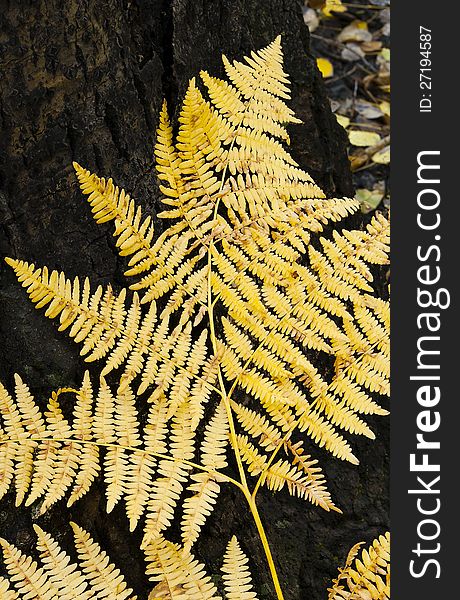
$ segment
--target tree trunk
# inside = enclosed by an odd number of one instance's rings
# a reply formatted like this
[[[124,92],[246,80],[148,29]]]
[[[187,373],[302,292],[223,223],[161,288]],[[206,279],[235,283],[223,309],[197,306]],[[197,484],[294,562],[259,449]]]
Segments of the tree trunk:
[[[309,49],[309,35],[302,19],[300,3],[292,0],[78,0],[37,0],[33,2],[0,0],[0,194],[1,254],[64,270],[69,277],[89,275],[94,284],[122,283],[124,265],[116,253],[109,228],[96,226],[78,188],[71,164],[75,160],[101,176],[111,177],[133,195],[149,212],[158,210],[159,196],[153,165],[153,144],[161,101],[165,96],[172,112],[177,110],[189,79],[203,70],[222,76],[221,53],[233,59],[268,44],[281,32],[287,70],[292,82],[292,107],[304,123],[291,128],[292,154],[328,194],[343,195],[352,193],[344,133],[332,115],[322,82]],[[328,514],[284,494],[261,493],[261,508],[287,600],[318,600],[327,596],[326,587],[352,543],[383,532],[387,524],[387,423],[376,422],[377,442],[360,441],[354,445],[362,466],[346,465],[319,452],[335,500],[345,515]],[[74,344],[33,308],[10,270],[1,266],[0,379],[11,389],[13,372],[18,372],[37,394],[81,382],[84,365]],[[141,600],[147,598],[148,589],[139,544],[141,532],[129,535],[122,507],[107,517],[102,485],[96,486],[70,511],[62,501],[39,520],[33,510],[15,509],[11,493],[0,504],[0,534],[28,552],[34,540],[32,524],[35,520],[58,539],[68,540],[68,520],[73,520],[92,532],[124,573]],[[226,543],[232,534],[244,531],[244,549],[250,554],[260,600],[274,598],[260,544],[242,498],[231,489],[222,498],[197,547],[197,555],[217,574]]]

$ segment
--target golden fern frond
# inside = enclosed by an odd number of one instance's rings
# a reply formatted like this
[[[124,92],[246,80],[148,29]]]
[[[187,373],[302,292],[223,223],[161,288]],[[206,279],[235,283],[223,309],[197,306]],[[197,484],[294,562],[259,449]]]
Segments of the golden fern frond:
[[[3,600],[17,600],[19,597],[15,591],[10,588],[8,580],[4,579],[5,578],[0,577],[0,590],[1,596]]]
[[[282,122],[298,122],[293,113],[279,98],[289,99],[288,76],[283,70],[283,56],[281,46],[281,36],[279,36],[265,48],[256,52],[251,52],[251,57],[245,57],[246,64],[235,61],[231,63],[223,56],[224,67],[227,75],[235,87],[245,99],[253,99],[260,103],[260,109],[265,108],[269,114],[278,118]]]
[[[374,539],[368,549],[364,548],[358,558],[358,553],[364,542],[360,542],[351,548],[344,567],[339,569],[339,576],[333,580],[329,593],[328,600],[389,600],[390,596],[390,535],[388,532]]]
[[[71,600],[77,596],[83,600],[91,600],[90,592],[88,589],[88,583],[82,571],[74,564],[70,562],[70,558],[59,546],[53,538],[38,526],[34,524],[34,529],[37,536],[37,550],[43,565],[44,570],[50,583],[58,590],[59,598],[67,600]]]
[[[0,411],[3,423],[2,432],[2,467],[1,486],[2,496],[8,491],[10,484],[14,480],[16,491],[16,506],[20,505],[23,501],[32,479],[33,463],[33,454],[36,446],[36,442],[29,440],[30,435],[35,433],[42,434],[45,429],[45,425],[42,417],[30,402],[28,390],[22,386],[22,381],[16,374],[16,403],[1,382],[0,384]]]
[[[124,289],[116,295],[110,287],[92,292],[88,283],[17,260],[7,259],[37,308],[46,307],[46,316],[60,318],[60,330],[70,328],[70,336],[82,343],[85,360],[104,359],[97,394],[87,376],[78,392],[72,419],[66,419],[59,405],[59,393],[53,394],[43,416],[27,390],[18,382],[15,401],[1,387],[0,494],[16,485],[16,503],[42,501],[42,512],[70,491],[69,506],[86,493],[102,466],[109,513],[120,500],[124,501],[131,531],[145,513],[143,549],[151,553],[152,573],[159,583],[153,597],[212,598],[213,588],[201,587],[201,572],[189,552],[214,504],[224,479],[255,495],[261,483],[272,490],[284,489],[327,510],[336,510],[315,459],[303,450],[301,433],[340,459],[358,462],[342,431],[374,437],[362,415],[386,414],[374,397],[389,391],[389,304],[377,297],[373,285],[374,266],[387,263],[389,222],[377,213],[364,231],[335,230],[332,236],[319,235],[359,209],[356,199],[328,199],[282,144],[289,140],[286,124],[299,122],[285,102],[289,97],[289,80],[284,71],[280,39],[240,62],[223,59],[228,82],[201,74],[204,91],[192,79],[184,97],[176,135],[164,103],[160,116],[155,149],[156,167],[165,209],[158,216],[172,223],[156,240],[151,219],[122,189],[75,164],[76,173],[97,222],[114,221],[116,244],[122,256],[129,256],[126,276],[136,276],[130,301]],[[181,529],[183,549],[162,537],[174,519],[182,493],[187,492]],[[236,456],[240,482],[225,475],[225,450],[229,438]],[[211,398],[217,408],[207,425],[199,426]],[[253,493],[246,482],[245,468],[258,479]],[[148,411],[143,428],[139,413],[145,392]],[[115,392],[106,381],[116,372],[118,386]]]
[[[227,413],[224,405],[220,403],[217,408],[214,415],[206,427],[203,442],[201,446],[201,464],[210,471],[197,473],[191,476],[192,482],[186,490],[194,494],[186,498],[183,505],[184,514],[181,525],[182,537],[184,548],[190,549],[199,536],[200,531],[206,519],[212,511],[221,488],[214,472],[222,470],[227,466],[226,455],[226,449],[229,439],[229,427]]]
[[[272,452],[283,448],[290,458],[294,467],[297,465],[309,482],[310,487],[307,496],[315,505],[320,506],[326,510],[334,510],[338,511],[331,499],[330,493],[327,491],[326,482],[321,470],[317,465],[318,461],[305,454],[301,442],[294,443],[285,435],[262,415],[233,401],[232,406],[241,427],[248,435],[257,440],[258,444],[268,452]]]
[[[227,546],[222,569],[225,591],[227,600],[257,600],[257,596],[253,589],[250,571],[247,565],[248,560],[241,548],[236,536],[233,536]]]
[[[366,263],[375,264],[387,264],[389,249],[389,222],[383,215],[376,213],[365,231],[345,231],[341,234],[337,231],[333,232],[334,241],[323,238],[320,240],[323,247],[324,256],[322,266],[326,273],[330,272],[326,263],[328,263],[336,276],[364,291],[372,292],[372,288],[369,284],[374,279]]]
[[[334,425],[353,433],[374,437],[370,429],[354,411],[387,414],[364,393],[363,389],[384,394],[389,393],[388,331],[384,305],[370,300],[368,280],[372,278],[363,261],[356,263],[354,254],[347,255],[333,245],[324,243],[324,254],[309,247],[310,269],[297,263],[298,257],[281,246],[279,254],[271,247],[266,235],[258,233],[242,244],[242,251],[225,242],[222,247],[228,254],[226,260],[221,260],[220,277],[215,274],[211,279],[216,294],[228,311],[235,323],[222,319],[227,346],[223,354],[223,367],[226,377],[256,397],[273,418],[275,408],[295,407],[298,417],[296,428],[307,431],[320,445],[324,445],[337,455],[356,462],[355,458],[330,426]],[[298,344],[336,356],[336,377],[327,382],[298,349]],[[381,254],[385,253],[388,222],[381,217],[366,233],[356,234],[356,255],[368,255],[363,250],[375,237],[381,244]],[[350,392],[343,391],[344,398],[335,395],[343,378],[352,382]],[[293,382],[300,380],[315,400],[311,405]],[[257,280],[243,279],[249,274],[264,280],[263,297],[259,295],[257,286],[250,286]],[[354,320],[343,301],[354,301]],[[343,327],[327,315],[326,311],[342,319]],[[374,306],[382,318],[372,316]],[[278,413],[274,422],[282,424]],[[358,404],[352,398],[357,395]],[[268,268],[262,269],[264,261]],[[352,266],[347,266],[348,257]],[[284,429],[288,421],[284,418]]]
[[[103,594],[115,600],[124,600],[129,598],[135,600],[136,597],[131,596],[132,590],[128,588],[119,570],[110,562],[108,557],[98,544],[94,542],[87,532],[74,523],[71,523],[74,534],[75,545],[78,555],[81,568],[94,591],[103,590]]]
[[[41,600],[54,600],[57,596],[57,591],[47,578],[42,568],[38,567],[37,563],[27,556],[22,553],[16,548],[0,537],[0,545],[2,548],[4,564],[17,591],[24,596],[31,598],[38,598]]]
[[[125,303],[126,290],[122,290],[120,294],[114,294],[110,285],[103,291],[102,285],[98,287],[95,292],[91,293],[89,281],[86,277],[82,288],[78,276],[72,281],[66,278],[64,272],[53,271],[49,273],[47,267],[36,268],[34,264],[9,258],[5,260],[14,270],[23,287],[27,288],[27,293],[37,309],[47,306],[45,316],[51,319],[60,317],[60,332],[71,326],[69,334],[77,342],[84,342],[81,354],[86,356],[87,361],[95,360],[107,354],[124,331],[126,314]],[[137,305],[138,301],[136,295],[133,299],[133,305]]]
[[[271,491],[278,491],[286,487],[291,495],[307,499],[315,505],[319,505],[327,511],[332,510],[341,512],[333,503],[326,488],[325,481],[322,475],[318,476],[308,463],[305,457],[298,452],[293,464],[289,461],[280,459],[270,464],[267,456],[261,453],[257,449],[248,439],[246,435],[238,435],[238,447],[243,461],[247,464],[249,473],[254,476],[261,476],[261,483],[267,486]],[[297,447],[291,446],[295,454]]]
[[[144,549],[158,537],[170,524],[174,516],[174,511],[188,477],[191,467],[190,462],[194,455],[194,441],[195,435],[191,427],[191,416],[187,403],[183,403],[172,420],[170,440],[170,459],[161,460],[158,466],[158,472],[161,476],[156,479],[151,494],[147,509],[142,546]]]
[[[113,444],[107,451],[104,461],[105,478],[107,485],[106,493],[107,497],[107,512],[111,512],[128,488],[131,492],[127,495],[128,513],[131,523],[136,522],[139,515],[133,516],[130,506],[130,502],[132,487],[127,483],[137,472],[138,466],[135,459],[130,463],[130,454],[125,448],[133,449],[141,444],[137,414],[134,395],[129,387],[118,393],[114,396],[104,379],[102,379],[96,406],[94,421],[94,431],[95,439],[106,444]]]
[[[268,418],[263,415],[259,412],[251,409],[233,401],[231,405],[239,424],[246,433],[258,441],[258,444],[268,452],[272,452],[280,445],[285,444],[285,437],[280,429],[271,423]]]
[[[325,419],[314,409],[314,405],[308,402],[303,392],[290,380],[282,382],[268,376],[264,376],[256,369],[244,369],[242,364],[231,349],[225,348],[223,352],[222,365],[227,378],[235,381],[244,389],[257,398],[264,408],[270,415],[283,429],[293,431],[297,426],[301,432],[307,430],[309,434],[320,446],[324,446],[335,455],[343,459],[356,463],[356,458],[352,453],[349,445],[335,430],[332,424]],[[295,374],[310,384],[310,393],[314,393],[317,397],[322,398],[326,391],[327,385],[319,376],[316,370],[292,344],[279,345],[275,333],[272,339],[266,337],[255,320],[247,319],[248,323],[253,331],[260,335],[260,339],[267,339],[272,349],[280,348],[284,358],[290,350],[299,360],[292,360],[291,365]],[[334,420],[346,429],[352,429],[361,434],[368,431],[359,425],[357,420],[351,425],[352,414],[347,413],[345,420]],[[324,411],[324,406],[318,403],[319,410]],[[243,316],[240,320],[246,320]]]
[[[251,109],[246,108],[242,94],[232,85],[224,81],[211,76],[205,71],[200,72],[201,78],[207,89],[210,98],[215,108],[235,126],[243,125],[257,131],[267,133],[280,138],[289,143],[289,136],[287,131],[273,115],[273,111],[269,110],[264,111],[264,107],[260,104],[254,103]],[[232,174],[234,174],[239,170],[236,166],[238,159],[238,153],[232,153],[232,149],[230,149],[230,156],[229,167]],[[291,122],[295,122],[293,118]]]
[[[82,600],[137,600],[130,588],[128,588],[120,571],[111,564],[107,555],[91,538],[88,533],[73,523],[71,523],[74,533],[75,545],[79,558],[78,565],[71,562],[70,557],[60,547],[52,537],[35,524],[34,528],[37,536],[37,549],[42,566],[4,539],[0,539],[5,566],[9,576],[9,581],[14,590],[9,589],[7,579],[0,580],[0,591],[4,600],[12,600],[18,598],[34,598],[38,600],[72,600],[77,597]]]
[[[74,162],[73,164],[83,193],[88,196],[88,201],[92,209],[93,216],[98,224],[113,220],[115,225],[114,235],[118,238],[116,244],[122,257],[133,255],[130,261],[130,266],[142,264],[143,270],[147,270],[146,262],[149,266],[157,261],[155,255],[151,248],[154,230],[150,215],[142,219],[142,212],[140,207],[136,207],[134,202],[126,192],[114,185],[112,179],[107,180],[98,177]]]
[[[189,403],[192,416],[191,426],[194,431],[203,417],[205,406],[209,400],[212,393],[214,384],[217,379],[220,366],[220,357],[213,355],[207,359],[202,368],[200,376],[196,380],[190,391]]]
[[[70,491],[67,503],[69,507],[88,491],[102,467],[107,499],[107,512],[111,512],[120,500],[124,500],[131,531],[146,511],[144,545],[158,536],[172,521],[177,503],[194,467],[200,470],[193,475],[188,491],[194,494],[184,508],[184,539],[187,544],[196,540],[202,524],[211,511],[220,488],[221,473],[227,465],[225,453],[228,442],[228,420],[223,405],[219,406],[205,429],[204,437],[199,447],[199,464],[192,462],[195,455],[196,417],[193,405],[186,399],[171,418],[169,398],[163,393],[151,400],[145,425],[141,431],[134,393],[129,386],[114,393],[103,376],[95,398],[89,376],[86,372],[80,390],[63,389],[52,393],[43,416],[25,384],[16,375],[16,399],[10,396],[4,386],[0,387],[1,436],[0,441],[0,479],[2,496],[6,493],[14,482],[16,489],[16,501],[18,505],[25,500],[27,506],[40,499],[40,514]],[[59,401],[60,393],[71,392],[76,398],[72,423],[64,417]]]
[[[205,574],[204,567],[193,556],[188,550],[170,542],[160,535],[145,548],[147,567],[146,573],[151,581],[157,584],[148,599],[157,600],[163,598],[167,600],[221,600],[217,594],[217,590],[212,582],[210,577]]]
[[[71,326],[69,334],[77,342],[83,342],[82,354],[87,362],[105,357],[105,364],[101,374],[106,375],[124,364],[124,370],[120,377],[120,390],[128,387],[139,374],[141,379],[138,393],[142,393],[151,385],[155,385],[157,395],[171,388],[171,414],[181,404],[189,383],[195,380],[208,355],[204,333],[190,350],[192,322],[187,322],[183,331],[177,330],[177,335],[170,331],[168,310],[164,317],[158,316],[155,304],[151,303],[146,314],[142,316],[138,295],[134,293],[131,305],[127,308],[125,303],[126,289],[122,290],[119,295],[114,294],[110,286],[104,292],[101,285],[91,294],[88,278],[84,283],[82,292],[78,277],[72,282],[61,272],[53,271],[50,275],[46,267],[41,269],[22,261],[7,259],[38,309],[48,305],[45,315],[52,319],[60,316],[60,331]]]
[[[356,465],[360,463],[353,453],[350,444],[336,431],[335,427],[324,418],[321,414],[307,406],[303,410],[299,407],[297,413],[297,425],[300,432],[307,431],[309,436],[321,447],[323,447],[337,457]]]
[[[48,425],[48,430],[55,439],[60,440],[51,452],[52,460],[52,472],[48,472],[45,477],[47,484],[45,488],[40,490],[40,495],[43,495],[43,502],[41,506],[40,512],[43,513],[53,504],[62,498],[74,480],[79,466],[82,446],[72,440],[72,432],[70,424],[64,417],[58,401],[59,393],[52,392],[45,415]],[[45,459],[48,468],[50,468],[50,463]],[[38,463],[39,466],[42,457],[39,458]],[[33,487],[30,492],[33,494]],[[30,497],[28,501],[30,504]]]

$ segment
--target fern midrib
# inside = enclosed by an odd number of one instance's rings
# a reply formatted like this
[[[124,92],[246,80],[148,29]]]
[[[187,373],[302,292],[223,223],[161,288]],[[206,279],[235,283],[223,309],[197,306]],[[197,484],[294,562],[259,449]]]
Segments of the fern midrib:
[[[231,442],[235,455],[242,485],[247,488],[247,483],[246,476],[241,456],[238,445],[234,420],[230,402],[230,397],[227,396],[221,368],[219,364],[218,369],[218,379],[222,394],[222,398],[226,409],[229,425]],[[210,336],[213,347],[214,354],[217,355],[218,351],[217,339],[215,331],[214,314],[214,304],[212,296],[212,284],[211,280],[212,268],[212,252],[215,247],[215,243],[212,238],[207,250],[208,258],[208,272],[207,276],[208,282],[208,306],[207,306],[210,331]],[[244,110],[240,114],[240,121],[237,127],[227,155],[227,160],[223,169],[219,191],[217,193],[217,200],[215,203],[213,215],[213,222],[217,219],[218,210],[225,181],[226,174],[229,166],[229,162],[228,158],[237,138],[238,133],[243,123],[244,117],[252,102],[253,96],[246,103]],[[258,73],[258,76],[261,81],[263,73]],[[258,81],[259,85],[262,82]]]
[[[241,483],[220,471],[205,466],[186,459],[178,459],[170,455],[152,451],[146,448],[142,449],[135,447],[112,442],[98,442],[94,440],[87,440],[74,437],[63,438],[43,436],[31,436],[26,438],[26,441],[37,442],[54,442],[68,445],[73,444],[90,445],[108,449],[118,449],[135,453],[147,455],[177,463],[184,464],[211,475],[218,480],[223,480],[236,486],[241,489]],[[19,438],[15,439],[5,435],[0,438],[0,442],[12,443],[16,444],[25,442]]]
[[[218,378],[222,393],[222,399],[226,409],[229,425],[231,443],[236,459],[241,481],[241,488],[247,500],[261,540],[265,553],[278,599],[283,600],[284,598],[266,534],[260,517],[256,503],[249,490],[241,455],[238,444],[233,414],[230,402],[231,394],[227,395],[220,365],[218,366]],[[210,335],[215,355],[218,350],[214,319],[214,310],[215,302],[213,301],[212,292],[211,276],[212,270],[212,252],[215,247],[214,240],[211,240],[208,249],[208,314],[210,329]],[[248,101],[244,111],[241,113],[241,120],[231,144],[230,149],[232,149],[237,137],[238,132],[242,125],[245,113],[248,109],[252,102],[253,98]],[[221,193],[224,185],[225,178],[229,163],[228,159],[223,170],[219,193]],[[221,198],[219,196],[215,204],[213,219],[217,219],[217,213]],[[259,78],[262,79],[262,73]]]

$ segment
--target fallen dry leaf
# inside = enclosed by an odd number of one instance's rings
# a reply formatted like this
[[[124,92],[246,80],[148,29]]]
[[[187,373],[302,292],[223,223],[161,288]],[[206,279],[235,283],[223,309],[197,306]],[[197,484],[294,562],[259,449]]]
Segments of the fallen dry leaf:
[[[343,5],[341,0],[326,0],[321,10],[325,17],[332,17],[332,12],[341,13],[346,12],[347,8]]]
[[[382,47],[382,42],[373,40],[368,42],[363,42],[361,45],[362,50],[367,53],[373,53],[379,51]]]
[[[378,86],[382,90],[386,92],[390,92],[390,73],[386,71],[382,71],[377,74],[370,74],[363,78],[363,85],[367,92],[373,83]]]
[[[391,53],[389,48],[383,47],[377,56],[376,59],[377,64],[379,65],[381,70],[390,71],[390,57]]]
[[[386,146],[386,147],[372,155],[372,160],[374,163],[381,164],[389,164],[390,162],[390,146]]]
[[[354,106],[357,113],[362,117],[366,119],[376,119],[382,117],[384,114],[380,107],[368,101],[364,100],[357,100]]]
[[[372,34],[368,31],[367,27],[367,23],[360,21],[354,21],[349,25],[347,26],[338,34],[337,39],[338,41],[343,43],[350,42],[370,42],[372,39]]]
[[[323,78],[327,78],[332,77],[334,73],[334,69],[332,63],[328,59],[324,58],[317,58],[316,60],[318,68],[322,74]]]
[[[304,21],[308,28],[311,33],[315,31],[318,27],[320,23],[317,13],[313,8],[309,8],[304,6],[303,9],[303,17]]]
[[[390,104],[388,101],[384,100],[379,103],[379,107],[383,114],[389,117],[390,117]]]
[[[379,152],[390,144],[390,136],[388,135],[378,141],[375,145],[367,147],[363,147],[358,150],[354,152],[349,157],[350,162],[352,171],[356,171],[362,167],[366,166],[374,155]]]
[[[365,57],[365,53],[358,44],[354,43],[347,43],[345,47],[342,49],[341,54],[342,59],[350,62],[354,62],[361,59]]]
[[[378,133],[366,131],[358,130],[349,131],[349,140],[352,145],[357,146],[364,147],[376,145],[381,139]]]
[[[350,123],[350,118],[347,117],[343,115],[337,114],[335,115],[338,122],[344,129],[346,129]]]
[[[375,189],[373,190],[369,190],[364,188],[356,189],[355,198],[360,204],[361,211],[366,214],[376,209],[382,200],[384,195],[381,191]]]

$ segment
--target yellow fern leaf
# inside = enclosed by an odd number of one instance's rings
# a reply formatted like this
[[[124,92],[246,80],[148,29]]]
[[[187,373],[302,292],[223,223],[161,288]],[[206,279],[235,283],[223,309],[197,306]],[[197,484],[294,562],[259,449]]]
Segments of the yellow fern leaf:
[[[115,186],[111,179],[107,180],[100,178],[83,168],[79,164],[73,163],[83,194],[88,195],[88,201],[92,208],[93,215],[97,223],[103,223],[111,220],[115,220],[115,230],[114,235],[118,238],[116,244],[122,256],[134,255],[129,265],[142,263],[143,271],[147,268],[146,263],[155,263],[155,255],[151,249],[151,242],[153,238],[154,231],[150,215],[143,220],[140,207],[136,207],[134,202],[126,192]]]
[[[108,448],[104,462],[105,480],[107,484],[106,494],[107,498],[107,512],[111,512],[126,491],[130,474],[129,462],[130,457],[125,447],[133,448],[141,444],[138,432],[139,425],[137,419],[137,413],[135,407],[135,397],[129,387],[118,393],[114,399],[104,379],[101,383],[101,391],[98,399],[95,417],[95,433],[100,430],[100,436],[96,437],[107,443],[117,442],[118,446]],[[132,514],[128,514],[132,520],[131,525],[138,520]]]
[[[268,419],[258,412],[241,405],[233,400],[231,405],[234,412],[241,427],[252,437],[258,439],[258,444],[269,452],[273,451],[281,444],[283,444],[283,434],[276,426],[270,423]]]
[[[33,302],[83,346],[81,352],[89,362],[104,358],[98,394],[93,394],[88,374],[77,392],[72,419],[65,418],[58,400],[63,389],[52,395],[44,417],[25,385],[17,379],[15,400],[0,386],[0,496],[15,483],[17,503],[42,500],[42,512],[69,491],[69,506],[89,490],[103,462],[108,512],[123,498],[131,531],[146,511],[143,547],[152,559],[152,574],[158,585],[153,597],[208,598],[215,596],[189,552],[216,500],[226,467],[225,451],[229,435],[251,474],[271,490],[285,489],[328,510],[336,510],[316,461],[304,452],[300,433],[343,460],[358,462],[339,430],[374,437],[361,415],[386,413],[370,395],[389,392],[389,304],[375,296],[371,265],[383,265],[388,261],[389,222],[377,212],[365,230],[341,230],[324,237],[324,230],[359,209],[355,199],[328,199],[307,172],[303,171],[282,143],[289,141],[285,124],[299,122],[285,102],[289,97],[289,80],[283,69],[282,43],[279,39],[240,62],[223,59],[228,82],[200,73],[206,96],[193,78],[187,89],[175,133],[164,103],[160,116],[154,155],[165,210],[158,215],[172,224],[155,239],[152,221],[123,189],[75,164],[78,179],[97,222],[114,221],[116,242],[121,255],[129,257],[126,276],[138,276],[129,302],[124,288],[118,295],[109,287],[91,291],[89,281],[69,280],[64,274],[18,260],[7,259]],[[188,492],[181,529],[184,548],[166,541],[162,534],[172,521],[184,488]],[[67,572],[66,558],[50,539],[40,533],[42,547],[48,546],[52,583],[59,565]],[[197,431],[211,397],[218,408],[204,430],[203,443],[195,449]],[[148,390],[148,412],[141,430],[137,397]],[[230,589],[235,598],[255,597],[245,585]],[[113,393],[105,378],[117,370],[118,390]],[[233,560],[242,562],[237,542],[232,542]],[[88,553],[93,541],[81,542]],[[77,571],[69,566],[68,575],[75,578]],[[370,563],[370,555],[363,555],[362,564]]]
[[[75,407],[73,413],[73,422],[72,426],[73,436],[78,439],[91,442],[93,438],[92,434],[93,424],[93,391],[88,371],[86,371],[84,377],[81,388],[77,391]],[[67,506],[71,506],[87,492],[98,474],[100,470],[99,453],[99,449],[97,445],[89,443],[87,444],[81,444],[79,463],[79,468],[75,478],[73,487],[68,499]]]
[[[129,457],[129,462],[127,466],[128,473],[125,484],[125,490],[126,510],[130,526],[130,531],[134,531],[138,522],[144,511],[148,501],[153,485],[153,479],[154,469],[156,465],[156,459],[147,453],[142,451],[135,451]]]
[[[91,600],[92,596],[88,588],[88,584],[82,572],[78,569],[77,565],[70,563],[70,559],[67,554],[63,551],[50,535],[45,532],[38,526],[34,524],[34,529],[37,536],[37,550],[39,551],[44,570],[50,582],[58,591],[60,600],[73,600],[76,596],[82,600]]]
[[[54,600],[58,595],[58,591],[48,579],[44,571],[31,557],[27,556],[5,540],[0,538],[0,545],[2,548],[5,566],[12,581],[14,581],[16,589],[23,597],[30,598],[36,598],[39,600]]]
[[[82,291],[77,277],[73,283],[61,272],[52,271],[50,275],[47,268],[40,269],[29,263],[7,258],[6,262],[13,268],[21,284],[26,287],[30,298],[36,305],[37,309],[48,305],[45,315],[53,320],[60,314],[60,332],[72,325],[69,335],[77,342],[85,341],[80,354],[87,355],[86,360],[90,361],[98,359],[108,353],[122,333],[124,328],[125,312],[124,306],[126,291],[122,290],[118,296],[114,295],[110,286],[104,292],[100,285],[92,295],[88,279],[86,279]]]
[[[14,458],[15,458],[17,442],[8,441],[6,434],[1,428],[0,431],[0,500],[8,492],[15,475],[15,469]]]
[[[147,546],[145,550],[147,565],[146,572],[151,581],[159,583],[148,598],[162,598],[173,600],[221,600],[210,577],[205,574],[203,566],[185,549],[166,540],[163,536],[159,536],[155,541]]]
[[[3,420],[5,433],[7,438],[7,446],[3,452],[3,463],[5,471],[3,477],[2,492],[6,493],[8,484],[14,479],[16,490],[16,506],[20,505],[24,499],[32,479],[33,465],[33,457],[37,442],[27,439],[31,435],[43,433],[45,428],[44,422],[35,405],[27,387],[23,383],[19,376],[15,374],[16,390],[16,402],[11,397],[4,386],[0,383],[0,411]],[[14,460],[14,471],[10,469]]]
[[[173,518],[175,508],[192,467],[186,462],[193,459],[194,453],[194,434],[191,428],[191,416],[186,402],[178,410],[173,418],[171,429],[170,448],[170,459],[162,459],[158,466],[158,472],[161,476],[156,479],[153,488],[148,505],[142,545],[144,549],[159,536],[162,531],[169,526]]]
[[[142,370],[146,360],[146,356],[150,351],[152,342],[155,338],[153,336],[157,333],[161,326],[167,327],[167,323],[164,321],[155,329],[157,314],[156,305],[153,301],[150,305],[147,313],[143,319],[140,327],[136,334],[134,344],[126,360],[125,368],[120,378],[120,383],[119,388],[121,392],[125,386],[129,385]],[[107,367],[100,374],[105,375],[108,371],[110,358],[109,358]]]
[[[0,577],[0,590],[1,596],[3,600],[18,600],[19,597],[15,591],[10,588],[8,580],[4,579],[5,578]]]
[[[206,427],[203,441],[201,445],[201,465],[211,471],[194,474],[191,478],[193,482],[187,489],[194,494],[184,500],[184,514],[181,525],[184,548],[190,549],[198,538],[200,530],[206,519],[212,511],[220,491],[220,487],[215,472],[224,469],[227,465],[225,452],[229,439],[229,429],[227,413],[224,405],[220,402],[214,415]]]
[[[226,595],[227,600],[257,600],[257,596],[253,589],[250,572],[247,565],[248,559],[242,551],[236,536],[233,536],[227,546],[222,569]]]
[[[70,523],[74,533],[75,545],[78,555],[81,568],[94,593],[103,590],[103,594],[109,599],[114,600],[136,600],[136,596],[132,596],[132,590],[128,588],[119,570],[110,562],[108,557],[98,544],[94,542],[88,533],[74,523]]]
[[[364,548],[358,558],[358,553],[363,542],[354,545],[348,555],[344,568],[339,568],[339,575],[332,583],[332,587],[328,589],[328,600],[347,600],[353,598],[358,598],[366,600],[389,600],[390,596],[390,535],[388,532],[374,539],[368,549]]]
[[[357,412],[365,414],[377,414],[384,415],[388,414],[386,410],[383,409],[355,383],[352,379],[348,378],[344,375],[334,379],[330,386],[330,391],[342,396],[348,406]]]
[[[19,597],[16,591],[24,598],[33,598],[39,600],[72,600],[77,597],[82,600],[136,600],[120,573],[109,561],[108,557],[83,529],[71,523],[75,537],[75,544],[79,557],[79,565],[70,562],[70,558],[60,547],[51,536],[34,524],[34,528],[38,538],[37,548],[42,566],[4,540],[0,539],[6,568],[10,577],[10,582],[17,591],[9,590],[8,581],[0,577],[0,592],[2,592],[2,600],[14,600]]]
[[[72,431],[68,422],[64,417],[58,401],[58,393],[53,393],[50,398],[45,416],[48,423],[48,431],[50,431],[52,436],[60,440],[56,446],[49,446],[50,449],[56,449],[52,453],[53,457],[50,465],[48,461],[47,468],[52,470],[52,474],[48,472],[45,478],[46,487],[41,486],[44,493],[44,499],[39,513],[42,514],[53,504],[62,498],[72,483],[74,479],[79,466],[80,459],[81,445],[71,440]],[[37,467],[40,463],[40,459],[37,459]],[[27,503],[31,502],[30,496]]]
[[[204,364],[199,378],[197,378],[191,389],[190,396],[188,400],[192,417],[191,426],[193,432],[204,415],[204,408],[209,399],[212,392],[212,388],[217,378],[220,366],[219,357],[217,356],[210,356]]]
[[[243,461],[247,464],[250,474],[255,476],[261,475],[261,482],[273,491],[278,491],[286,487],[291,495],[306,499],[328,511],[333,510],[340,512],[331,500],[330,495],[327,491],[323,477],[316,474],[309,468],[307,474],[298,469],[297,464],[305,470],[308,466],[305,457],[298,456],[293,465],[288,461],[280,459],[270,465],[266,456],[262,454],[248,441],[247,436],[241,435],[238,438],[238,445]],[[295,450],[295,446],[291,447]]]
[[[170,392],[170,403],[168,415],[170,417],[176,412],[177,408],[185,402],[189,395],[191,381],[197,377],[200,370],[204,364],[207,357],[207,330],[204,330],[200,335],[197,341],[193,343],[188,354],[187,360],[184,364],[184,370],[178,371]]]

